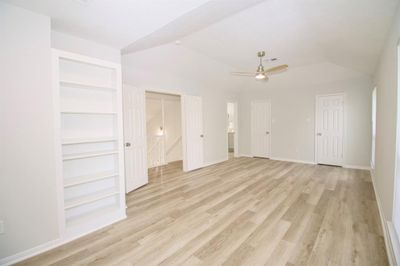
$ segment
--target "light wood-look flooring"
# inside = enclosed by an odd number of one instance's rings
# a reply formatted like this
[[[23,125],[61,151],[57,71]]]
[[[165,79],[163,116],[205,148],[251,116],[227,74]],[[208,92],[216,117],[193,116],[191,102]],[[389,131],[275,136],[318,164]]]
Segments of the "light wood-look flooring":
[[[183,173],[178,164],[150,170],[150,184],[127,195],[128,218],[111,226],[26,261],[21,264],[34,265],[147,265],[317,265],[388,265],[376,201],[370,176],[368,171],[345,169],[336,167],[309,165],[251,158],[237,158],[189,173]]]

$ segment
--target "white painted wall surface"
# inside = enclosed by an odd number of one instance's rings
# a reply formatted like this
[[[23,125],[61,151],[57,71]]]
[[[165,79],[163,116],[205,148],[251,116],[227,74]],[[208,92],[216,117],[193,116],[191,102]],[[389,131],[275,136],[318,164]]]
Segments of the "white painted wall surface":
[[[163,121],[162,104],[161,99],[150,99],[146,96],[146,116],[147,154],[147,162],[149,168],[166,164],[165,163],[165,142]]]
[[[311,79],[303,84],[294,79],[288,83],[277,84],[273,79],[279,76],[271,77],[272,82],[263,85],[254,81],[247,86],[239,96],[239,128],[240,132],[239,149],[240,154],[251,155],[250,120],[250,104],[252,100],[270,99],[272,111],[271,148],[271,158],[294,160],[309,162],[314,162],[315,120],[315,108],[316,94],[346,92],[345,104],[347,108],[347,113],[345,149],[345,165],[368,167],[370,159],[371,135],[371,99],[372,84],[368,78],[357,78],[348,80],[332,82],[325,84],[313,84]],[[281,74],[283,80],[289,72]],[[252,85],[261,87],[251,89]]]
[[[0,234],[0,259],[58,238],[55,164],[53,92],[51,86],[50,18],[16,7],[0,3],[0,37],[1,65],[0,126],[0,156],[1,170],[0,177],[0,220],[4,221],[5,234]]]
[[[100,59],[117,63],[121,63],[121,54],[119,49],[114,48],[88,40],[71,35],[52,30],[51,33],[51,47],[54,48],[67,51],[84,55]]]
[[[376,189],[381,201],[381,205],[386,218],[390,221],[392,218],[394,177],[395,173],[396,135],[397,97],[397,88],[398,84],[397,67],[397,45],[400,38],[400,10],[399,8],[381,57],[380,63],[375,74],[375,81],[377,88],[377,116],[376,149],[375,172],[375,179]]]
[[[374,182],[377,199],[381,213],[381,217],[384,226],[385,240],[389,253],[389,259],[391,259],[393,265],[400,262],[400,229],[397,227],[397,237],[393,227],[400,219],[394,211],[394,199],[400,195],[394,193],[395,187],[400,177],[399,171],[400,163],[398,159],[396,171],[396,133],[397,135],[397,152],[399,152],[400,130],[395,126],[399,127],[400,121],[398,115],[399,101],[398,88],[399,84],[398,53],[398,47],[400,39],[400,7],[399,7],[386,41],[381,57],[379,65],[375,73],[374,79],[377,89],[376,139],[375,156],[375,163]]]
[[[180,99],[178,96],[177,99],[164,99],[164,113],[165,133],[166,155],[166,163],[175,161],[182,160],[182,140],[181,117],[181,104]]]

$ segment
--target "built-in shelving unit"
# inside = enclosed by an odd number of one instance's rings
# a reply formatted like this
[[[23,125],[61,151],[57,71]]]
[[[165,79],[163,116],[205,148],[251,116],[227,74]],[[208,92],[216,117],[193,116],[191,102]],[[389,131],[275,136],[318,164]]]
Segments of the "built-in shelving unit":
[[[91,143],[110,142],[117,141],[117,138],[115,137],[100,137],[96,138],[78,138],[66,139],[62,140],[62,145],[69,145],[78,144]]]
[[[107,171],[105,172],[97,173],[89,175],[79,176],[72,178],[70,178],[64,182],[64,187],[69,187],[76,186],[82,184],[93,182],[104,179],[117,177],[118,175],[118,173],[113,171]]]
[[[81,89],[85,89],[102,90],[116,90],[116,88],[114,87],[98,85],[96,85],[85,83],[70,81],[63,80],[61,81],[60,82],[60,86],[65,87],[76,88]]]
[[[121,76],[120,65],[58,50],[54,50],[53,54],[55,95],[58,111],[57,117],[60,127],[57,138],[59,159],[59,213],[60,228],[64,236],[72,238],[89,232],[109,224],[125,217],[124,172],[123,158],[122,127]]]

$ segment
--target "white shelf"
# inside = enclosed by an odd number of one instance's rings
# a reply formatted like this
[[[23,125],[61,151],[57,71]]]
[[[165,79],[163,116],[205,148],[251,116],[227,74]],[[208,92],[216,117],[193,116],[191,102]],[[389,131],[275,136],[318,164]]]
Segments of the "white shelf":
[[[100,151],[83,153],[75,154],[64,155],[63,158],[64,161],[69,160],[81,159],[86,158],[104,156],[108,155],[117,154],[118,152],[118,150],[107,150],[105,151]]]
[[[114,217],[120,217],[125,211],[125,196],[123,184],[124,172],[124,165],[122,145],[117,145],[123,142],[121,75],[121,65],[93,58],[58,50],[53,50],[54,72],[54,90],[59,99],[55,104],[58,111],[57,118],[59,125],[56,130],[58,135],[63,137],[60,142],[57,153],[60,157],[57,173],[60,188],[59,199],[63,205],[59,209],[59,215],[62,220],[62,227],[68,227],[69,233],[74,237],[106,225]]]
[[[64,207],[65,209],[69,209],[81,206],[82,205],[90,203],[106,198],[119,194],[119,191],[114,188],[111,188],[94,193],[83,196],[76,199],[67,200]]]
[[[100,180],[118,176],[118,173],[117,173],[113,171],[107,171],[109,172],[104,172],[91,175],[88,175],[70,178],[66,179],[64,183],[64,187],[70,187],[82,184],[93,182]]]
[[[70,81],[65,80],[61,80],[60,82],[60,86],[63,87],[68,87],[84,89],[99,90],[105,90],[116,91],[116,89],[114,87],[98,85],[85,83]]]
[[[82,225],[84,225],[91,222],[104,217],[104,216],[113,215],[111,214],[117,212],[121,211],[121,208],[117,205],[112,205],[114,206],[110,206],[103,208],[97,209],[97,210],[89,212],[83,215],[79,215],[78,217],[71,218],[66,220],[66,224],[68,228],[76,227]]]
[[[66,139],[62,140],[62,145],[71,145],[76,144],[93,143],[108,142],[112,142],[117,141],[117,138],[113,137],[105,137],[103,138],[76,138]]]
[[[118,112],[100,111],[61,111],[61,114],[65,114],[82,115],[82,114],[85,115],[116,115],[117,113]]]

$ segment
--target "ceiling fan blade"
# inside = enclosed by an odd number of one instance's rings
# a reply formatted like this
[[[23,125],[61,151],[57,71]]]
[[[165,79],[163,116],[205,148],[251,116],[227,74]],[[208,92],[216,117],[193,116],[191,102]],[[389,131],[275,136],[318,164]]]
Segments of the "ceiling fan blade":
[[[232,75],[247,76],[255,76],[256,74],[252,72],[231,72]]]
[[[285,64],[283,65],[278,66],[271,68],[270,68],[264,71],[264,73],[271,73],[283,71],[287,69],[288,67],[289,66]]]

